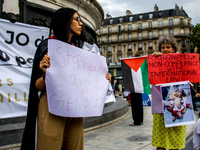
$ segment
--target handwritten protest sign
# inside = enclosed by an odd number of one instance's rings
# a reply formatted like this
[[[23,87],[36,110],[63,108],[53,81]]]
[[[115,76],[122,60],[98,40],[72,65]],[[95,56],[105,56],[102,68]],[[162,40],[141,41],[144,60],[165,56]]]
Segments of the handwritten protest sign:
[[[199,55],[195,53],[184,53],[186,54],[179,53],[175,53],[173,54],[164,54],[160,56],[149,55],[147,56],[148,62],[148,67],[150,84],[157,84],[173,82],[185,81],[196,82],[200,82],[199,63]]]
[[[50,56],[51,66],[47,69],[46,78],[46,84],[48,103],[49,112],[56,115],[60,116],[69,117],[81,117],[98,116],[102,115],[103,108],[108,86],[108,80],[104,77],[108,71],[106,63],[105,57],[86,51],[66,43],[57,40],[49,39],[48,42],[48,55]]]

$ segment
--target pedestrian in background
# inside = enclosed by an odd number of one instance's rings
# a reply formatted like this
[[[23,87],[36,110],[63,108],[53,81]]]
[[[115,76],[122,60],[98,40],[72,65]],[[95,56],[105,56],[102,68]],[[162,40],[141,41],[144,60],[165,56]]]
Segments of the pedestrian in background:
[[[27,118],[25,127],[21,146],[21,150],[37,149],[38,150],[84,150],[83,122],[83,117],[77,118],[62,117],[51,114],[48,110],[47,98],[45,80],[45,74],[49,66],[50,68],[50,58],[48,55],[47,43],[47,39],[41,42],[35,54],[32,72],[31,81],[29,92],[29,96]],[[66,43],[73,45],[77,47],[82,48],[85,40],[85,37],[83,24],[77,11],[71,8],[59,8],[54,14],[51,21],[50,28],[50,38],[59,40]],[[106,76],[107,79],[111,80],[111,75],[107,73]],[[36,128],[36,122],[37,124],[37,131]]]
[[[143,125],[143,107],[142,102],[143,102],[142,98],[142,94],[141,93],[137,93],[131,92],[130,95],[131,100],[131,104],[132,116],[133,122],[128,125],[133,126]],[[132,57],[138,57],[141,55],[137,55],[137,54]]]
[[[117,81],[114,86],[115,92],[115,97],[119,97],[119,85],[118,81]]]
[[[119,89],[119,96],[123,95],[122,94],[122,86],[120,82],[118,87]]]
[[[152,146],[158,147],[155,149],[158,150],[167,150],[165,149],[176,150],[181,149],[185,147],[186,133],[186,125],[181,126],[171,127],[165,128],[164,118],[163,111],[161,93],[160,86],[158,86],[152,85],[152,104],[153,122],[152,141]],[[173,36],[169,35],[171,36],[161,37],[159,38],[157,43],[159,52],[154,52],[154,54],[152,55],[159,56],[163,54],[172,53],[173,53],[177,52],[178,48],[176,40]]]

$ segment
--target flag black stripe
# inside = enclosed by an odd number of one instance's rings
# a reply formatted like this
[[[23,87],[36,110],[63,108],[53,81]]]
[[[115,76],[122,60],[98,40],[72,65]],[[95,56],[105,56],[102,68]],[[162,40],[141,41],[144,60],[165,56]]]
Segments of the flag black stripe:
[[[122,60],[121,59],[121,65],[123,79],[125,92],[126,91],[133,92],[135,92],[135,90],[132,77],[131,68]]]

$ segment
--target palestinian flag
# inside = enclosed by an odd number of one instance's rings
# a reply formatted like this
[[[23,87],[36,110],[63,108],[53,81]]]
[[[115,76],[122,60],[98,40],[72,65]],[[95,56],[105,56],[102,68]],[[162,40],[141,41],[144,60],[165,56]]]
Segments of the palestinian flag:
[[[132,57],[134,58],[122,59],[121,62],[122,73],[124,85],[125,90],[131,92],[140,93],[151,94],[150,85],[149,81],[148,70],[147,57]]]

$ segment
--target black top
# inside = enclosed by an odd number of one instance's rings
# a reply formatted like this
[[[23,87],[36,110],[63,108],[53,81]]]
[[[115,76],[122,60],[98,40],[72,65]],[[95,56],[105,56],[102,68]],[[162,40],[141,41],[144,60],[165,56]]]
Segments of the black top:
[[[35,150],[35,143],[36,125],[36,121],[38,109],[39,99],[38,91],[35,86],[35,83],[38,78],[38,76],[43,74],[42,70],[39,68],[39,64],[43,57],[47,52],[47,43],[48,39],[45,39],[45,40],[41,42],[37,49],[35,54],[33,63],[32,72],[30,83],[29,94],[28,107],[27,114],[26,123],[25,127],[22,141],[21,146],[21,150]]]

